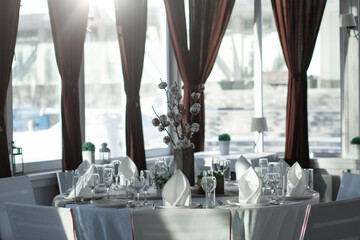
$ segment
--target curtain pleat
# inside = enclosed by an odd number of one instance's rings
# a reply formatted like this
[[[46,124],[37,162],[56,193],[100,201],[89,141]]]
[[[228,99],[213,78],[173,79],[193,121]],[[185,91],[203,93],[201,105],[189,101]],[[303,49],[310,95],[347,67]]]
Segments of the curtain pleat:
[[[5,120],[5,113],[6,99],[10,78],[16,40],[18,28],[19,14],[20,4],[20,0],[2,0],[0,3],[0,72],[0,178],[9,177],[11,176],[11,170],[9,158],[8,140],[7,138]]]
[[[303,167],[309,167],[310,164],[309,157],[308,126],[307,109],[307,72],[313,53],[322,18],[326,3],[326,0],[271,0],[275,20],[284,56],[288,69],[289,74],[287,102],[286,127],[285,160],[290,164],[297,162]]]
[[[186,119],[187,122],[196,122],[200,124],[200,129],[198,133],[194,134],[192,141],[195,145],[195,151],[204,151],[205,127],[204,95],[202,95],[199,101],[201,105],[201,112],[192,119],[189,112],[191,105],[191,92],[198,92],[200,88],[206,81],[213,67],[223,37],[229,21],[235,0],[189,0],[189,44],[187,41],[187,37],[184,2],[183,0],[164,0],[171,39],[173,44],[175,54],[177,61],[180,74],[184,83],[184,97],[183,101],[187,110]]]
[[[142,170],[146,169],[146,163],[141,112],[140,99],[139,94],[142,74],[145,49],[146,32],[147,22],[147,0],[114,0],[115,6],[116,24],[121,57],[123,74],[124,78],[124,83],[127,100],[126,107],[126,144],[127,154],[135,163],[138,169]]]
[[[62,170],[75,170],[82,161],[81,147],[82,143],[81,134],[80,111],[79,100],[79,78],[83,56],[84,43],[88,18],[89,4],[89,0],[48,0],[49,12],[50,16],[52,33],[54,42],[57,64],[62,79],[61,100],[62,141],[63,147],[63,153]]]

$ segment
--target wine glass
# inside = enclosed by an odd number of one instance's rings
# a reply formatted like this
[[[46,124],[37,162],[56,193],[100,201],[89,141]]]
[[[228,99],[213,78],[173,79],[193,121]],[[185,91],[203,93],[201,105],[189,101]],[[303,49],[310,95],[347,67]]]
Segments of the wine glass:
[[[92,194],[92,198],[90,202],[93,203],[94,203],[95,199],[95,190],[94,192],[95,187],[99,184],[100,177],[98,173],[93,173],[89,175],[87,180],[87,184],[91,190]]]
[[[224,172],[228,169],[230,165],[230,161],[228,161],[228,160],[221,157],[213,157],[213,163],[215,170],[220,172],[223,176],[224,174]]]
[[[269,164],[267,172],[264,177],[264,182],[269,186],[271,190],[272,200],[274,200],[276,204],[277,203],[283,198],[283,194],[284,190],[282,184],[283,186],[282,175],[282,168],[280,163],[273,163],[275,162],[269,163]]]
[[[216,178],[213,176],[212,171],[208,172],[205,171],[204,170],[202,179],[201,184],[202,189],[205,191],[206,197],[205,208],[214,208],[215,206],[215,194],[216,182]],[[212,193],[213,191],[213,195],[212,197]]]
[[[143,205],[146,206],[147,204],[147,197],[148,189],[152,186],[153,180],[152,182],[151,172],[148,170],[141,170],[140,175],[144,180],[144,185],[143,189],[144,193],[144,201]]]
[[[119,169],[120,161],[118,160],[116,160],[112,162],[113,168],[113,175],[115,180],[115,184],[113,185],[113,189],[119,189],[119,176],[120,178]]]
[[[113,181],[113,168],[108,166],[107,165],[104,169],[103,174],[104,185],[105,185],[107,192],[107,199],[110,199],[109,190],[110,187]]]
[[[140,203],[139,198],[140,200],[140,190],[144,188],[144,182],[145,182],[143,177],[137,176],[135,176],[131,178],[130,182],[130,186],[136,193],[136,201],[135,206],[139,207],[143,206]]]

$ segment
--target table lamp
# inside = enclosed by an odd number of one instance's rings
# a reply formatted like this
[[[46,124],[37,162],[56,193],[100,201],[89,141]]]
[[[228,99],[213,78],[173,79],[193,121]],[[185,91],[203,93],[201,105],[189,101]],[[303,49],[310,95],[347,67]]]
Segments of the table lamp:
[[[258,137],[255,143],[254,144],[253,148],[255,148],[256,147],[260,137],[260,133],[265,132],[263,131],[268,131],[268,127],[267,125],[266,118],[264,117],[253,117],[252,119],[251,126],[251,130],[252,132],[257,131],[258,133]]]

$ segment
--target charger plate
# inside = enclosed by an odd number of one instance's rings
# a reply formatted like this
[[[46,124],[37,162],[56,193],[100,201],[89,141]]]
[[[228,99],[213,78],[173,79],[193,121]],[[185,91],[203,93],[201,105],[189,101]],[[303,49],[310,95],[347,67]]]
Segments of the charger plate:
[[[232,206],[244,207],[245,208],[258,207],[267,206],[271,204],[271,201],[267,201],[269,200],[263,202],[251,204],[247,203],[240,203],[239,204],[238,199],[231,199],[227,200],[228,204]]]

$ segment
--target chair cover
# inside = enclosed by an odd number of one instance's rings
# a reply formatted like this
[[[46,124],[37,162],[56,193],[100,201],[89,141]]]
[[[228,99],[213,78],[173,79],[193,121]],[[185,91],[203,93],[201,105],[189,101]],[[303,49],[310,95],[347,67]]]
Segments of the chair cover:
[[[336,200],[340,200],[352,198],[360,197],[360,175],[358,174],[356,174],[345,172],[341,181],[340,187],[338,192]]]

